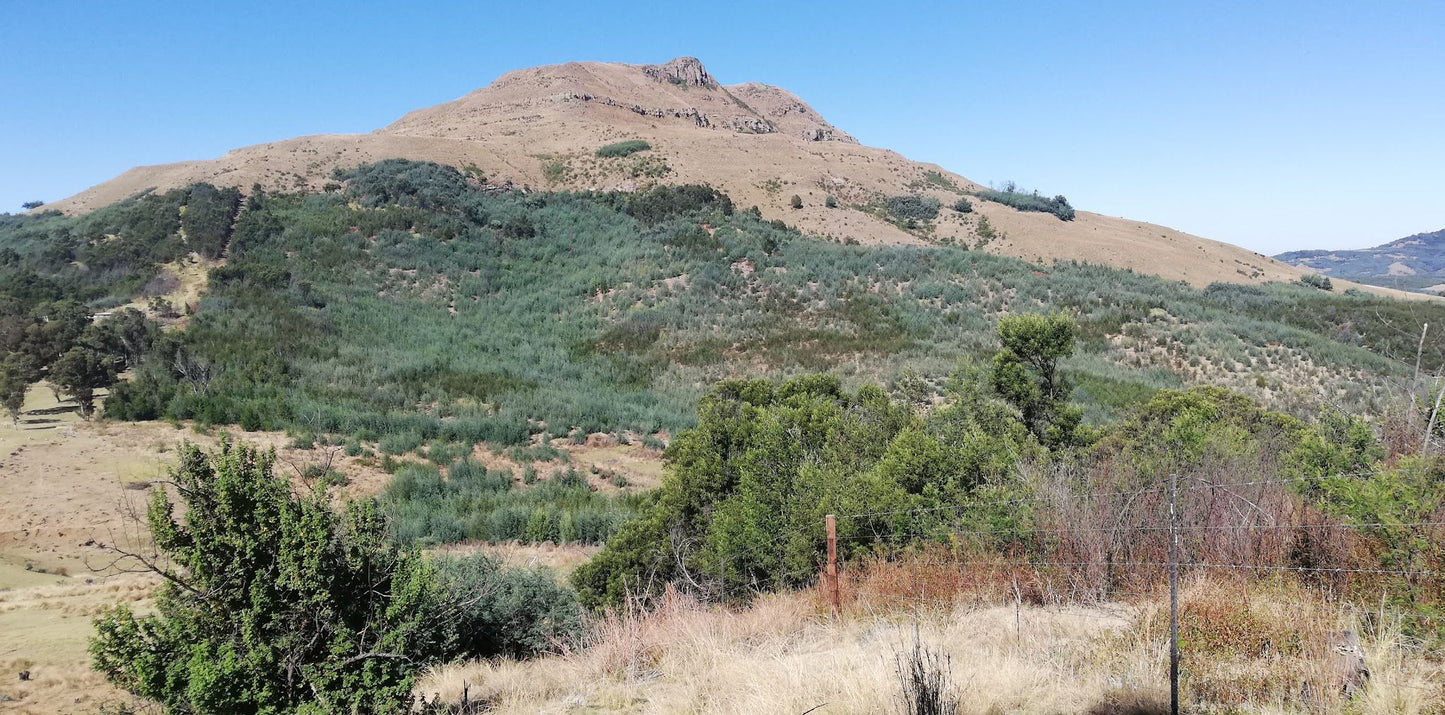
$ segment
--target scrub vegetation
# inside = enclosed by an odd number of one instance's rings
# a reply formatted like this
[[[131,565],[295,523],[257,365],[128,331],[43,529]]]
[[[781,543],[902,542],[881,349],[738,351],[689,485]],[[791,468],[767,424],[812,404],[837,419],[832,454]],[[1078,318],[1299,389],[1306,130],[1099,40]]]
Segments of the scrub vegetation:
[[[1171,473],[1189,481],[1187,552],[1200,563],[1277,569],[1268,597],[1320,600],[1320,622],[1369,608],[1380,614],[1371,647],[1442,643],[1442,538],[1414,526],[1445,520],[1445,464],[1428,447],[1445,429],[1412,371],[1417,348],[1425,375],[1445,368],[1445,341],[1419,342],[1421,322],[1445,324],[1445,308],[1290,285],[1192,287],[1126,271],[1076,264],[1040,266],[957,247],[859,247],[805,237],[705,185],[659,186],[633,193],[544,193],[496,188],[446,166],[395,160],[338,173],[336,189],[319,194],[241,193],[204,186],[140,196],[80,218],[51,213],[0,217],[0,397],[46,380],[88,414],[104,388],[103,417],[288,431],[299,444],[327,443],[394,475],[377,496],[343,504],[318,476],[308,492],[273,474],[273,456],[227,442],[213,455],[184,449],[170,488],[154,486],[148,522],[156,553],[120,555],[166,581],[152,611],[115,609],[100,617],[94,664],[117,685],[177,712],[464,710],[455,700],[415,702],[414,685],[423,669],[467,659],[550,657],[562,669],[644,642],[648,624],[692,622],[710,604],[739,608],[815,585],[824,551],[824,514],[835,514],[855,617],[917,610],[931,587],[949,610],[963,603],[1129,603],[1148,615],[1167,545],[1158,496]],[[1193,652],[1232,657],[1236,670],[1195,668],[1194,702],[1229,708],[1258,704],[1298,684],[1258,677],[1265,655],[1246,636],[1274,623],[1271,612],[1208,607],[1198,598],[1188,624]],[[546,571],[509,571],[488,560],[457,560],[421,549],[461,541],[605,545],[562,586]],[[596,436],[665,448],[662,487],[637,494],[624,478],[589,484],[565,451]],[[172,265],[189,260],[210,266],[205,293],[193,306],[154,305]],[[936,219],[941,202],[908,195],[888,200],[888,213],[905,222]],[[1093,638],[1158,643],[1159,623],[1142,615]],[[1067,200],[983,191],[984,200],[1029,203],[1069,220]],[[483,444],[523,468],[522,474],[478,462]],[[987,563],[995,577],[962,579],[959,563]],[[1217,574],[1200,569],[1191,590],[1215,594]],[[1285,658],[1302,658],[1307,643],[1281,634]],[[1374,579],[1339,578],[1345,565],[1380,571]],[[661,642],[635,666],[677,656]],[[927,679],[954,666],[931,656]],[[1248,485],[1211,502],[1217,484]],[[689,616],[651,617],[685,602]],[[875,710],[876,687],[858,702]],[[795,617],[814,607],[796,596]]]

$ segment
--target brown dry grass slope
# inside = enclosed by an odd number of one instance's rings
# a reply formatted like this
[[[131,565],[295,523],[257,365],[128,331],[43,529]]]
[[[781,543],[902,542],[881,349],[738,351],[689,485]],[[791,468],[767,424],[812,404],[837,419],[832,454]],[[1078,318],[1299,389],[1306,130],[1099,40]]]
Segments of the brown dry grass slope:
[[[1041,262],[1077,260],[1128,268],[1202,286],[1217,281],[1244,283],[1296,280],[1304,271],[1247,250],[1154,225],[1082,212],[1072,223],[975,199],[976,214],[966,218],[946,210],[932,228],[907,232],[864,208],[883,197],[909,193],[931,195],[950,205],[962,191],[978,188],[974,182],[931,164],[912,161],[895,152],[864,146],[826,121],[799,98],[782,89],[757,83],[719,85],[694,58],[681,58],[662,65],[573,63],[514,71],[457,100],[409,113],[386,128],[365,135],[317,135],[241,148],[213,160],[141,167],[48,207],[71,212],[88,211],[150,188],[170,188],[200,181],[246,189],[256,183],[273,190],[320,190],[333,170],[391,158],[426,160],[480,170],[490,181],[550,189],[630,189],[650,183],[708,183],[725,190],[742,206],[758,205],[768,218],[779,218],[810,233],[872,244],[901,244],[952,241],[976,244],[977,215],[985,216],[1003,236],[986,245],[990,252]],[[594,156],[599,146],[628,139],[646,139],[654,148],[633,156],[605,159]],[[790,208],[792,195],[802,197],[803,209]],[[835,196],[838,208],[825,207],[826,196]]]

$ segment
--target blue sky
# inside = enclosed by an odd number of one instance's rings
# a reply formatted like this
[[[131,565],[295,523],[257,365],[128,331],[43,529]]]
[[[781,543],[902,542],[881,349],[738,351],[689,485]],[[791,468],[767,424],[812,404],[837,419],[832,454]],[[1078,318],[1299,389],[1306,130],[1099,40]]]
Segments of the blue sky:
[[[511,69],[574,60],[656,62],[695,54],[723,82],[761,81],[789,88],[866,144],[890,148],[985,183],[1010,181],[1051,194],[1062,193],[1081,209],[1151,221],[1269,253],[1306,247],[1362,247],[1445,226],[1445,2],[793,3],[750,2],[665,5],[650,3],[39,3],[0,0],[0,210],[15,210],[27,199],[59,199],[135,166],[215,156],[237,146],[313,133],[372,131],[413,109],[453,99]]]

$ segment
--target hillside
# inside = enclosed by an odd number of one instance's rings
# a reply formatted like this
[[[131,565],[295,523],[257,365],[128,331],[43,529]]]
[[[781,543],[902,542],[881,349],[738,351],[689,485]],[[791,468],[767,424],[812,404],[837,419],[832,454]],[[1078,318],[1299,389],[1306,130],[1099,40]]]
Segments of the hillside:
[[[1275,257],[1280,261],[1330,276],[1435,293],[1445,287],[1445,258],[1445,229],[1437,231],[1415,234],[1373,248],[1335,251],[1321,250],[1308,250],[1288,252]]]
[[[1080,211],[1068,222],[1046,213],[1018,211],[998,203],[973,199],[973,213],[961,214],[946,208],[979,184],[932,164],[916,162],[890,151],[864,146],[786,90],[758,83],[720,85],[695,58],[680,58],[661,65],[574,63],[514,71],[455,101],[412,112],[371,134],[307,136],[237,149],[217,159],[141,167],[50,206],[71,213],[94,210],[150,188],[165,190],[202,182],[247,190],[255,183],[273,191],[320,190],[335,170],[393,158],[433,161],[480,172],[492,182],[553,190],[631,190],[653,183],[708,183],[728,193],[740,206],[757,205],[767,219],[781,219],[807,233],[881,245],[963,244],[1034,262],[1081,261],[1135,270],[1202,287],[1213,282],[1252,283],[1295,280],[1302,271],[1248,250],[1155,225]],[[933,197],[944,207],[937,219],[911,224],[886,210],[886,198],[905,194]],[[639,138],[652,148],[630,157],[597,157],[600,146]],[[790,207],[794,194],[801,198],[802,208]]]
[[[2,666],[34,676],[3,692],[28,713],[111,700],[119,688],[161,698],[113,671],[75,675],[107,601],[165,611],[150,581],[78,571],[113,562],[116,523],[169,466],[199,468],[178,440],[225,445],[220,426],[241,442],[278,447],[277,467],[303,494],[366,497],[395,545],[420,548],[438,565],[504,543],[569,570],[577,592],[559,589],[549,572],[518,576],[562,610],[603,603],[632,587],[672,585],[703,601],[661,629],[754,617],[777,622],[738,641],[650,643],[645,658],[616,657],[650,621],[595,614],[571,655],[530,661],[568,641],[540,640],[503,658],[484,641],[447,655],[420,688],[451,700],[485,696],[504,711],[551,711],[560,702],[635,710],[798,711],[770,694],[724,701],[678,687],[700,673],[681,651],[724,665],[773,647],[781,664],[819,652],[871,684],[845,699],[870,713],[896,691],[876,653],[847,646],[853,631],[927,610],[923,583],[951,622],[968,622],[979,605],[1013,612],[1015,633],[1060,607],[1122,612],[1108,627],[1066,639],[1075,654],[1135,645],[1081,690],[1071,668],[991,695],[1008,710],[1071,708],[1113,698],[1108,681],[1137,670],[1121,698],[1158,692],[1159,617],[1160,502],[1146,497],[1163,473],[1198,475],[1183,501],[1193,531],[1184,537],[1211,634],[1248,622],[1245,640],[1189,640],[1189,683],[1191,701],[1255,709],[1299,693],[1298,670],[1317,667],[1329,631],[1357,625],[1350,614],[1384,612],[1400,632],[1368,635],[1383,712],[1438,668],[1438,658],[1403,660],[1404,642],[1438,642],[1439,536],[1442,462],[1417,450],[1430,402],[1410,385],[1420,322],[1445,323],[1445,305],[1330,293],[1298,284],[1192,286],[1126,270],[1065,262],[1048,267],[958,246],[854,245],[807,236],[706,186],[655,186],[628,192],[519,191],[443,165],[391,159],[340,173],[321,192],[241,192],[201,184],[135,197],[79,216],[47,211],[0,219],[0,394],[20,396],[16,427],[0,424],[0,484],[16,493],[0,571],[18,590],[0,598]],[[838,513],[851,599],[883,597],[820,631],[808,596],[784,596],[784,611],[719,610],[765,591],[807,588],[818,571],[823,509]],[[506,608],[523,626],[556,623],[537,599],[445,580],[446,597]],[[1299,582],[1251,579],[1246,600],[1213,591],[1237,575],[1202,571],[1209,564],[1300,572]],[[970,575],[956,564],[1004,556],[1033,560],[989,584],[998,562]],[[931,544],[944,564],[868,562]],[[1445,367],[1445,338],[1432,332],[1423,346],[1421,370]],[[1323,518],[1353,530],[1349,549],[1316,537]],[[1257,647],[1256,627],[1294,646],[1285,662]],[[1311,579],[1355,568],[1426,579]],[[1005,325],[1034,325],[1059,339],[1013,341]],[[1031,673],[1066,642],[1053,636],[1023,667]],[[538,672],[578,672],[575,694]],[[409,665],[387,681],[404,691],[422,671]],[[1257,612],[1208,610],[1222,603],[1267,604]],[[1294,616],[1318,601],[1320,609],[1299,634]],[[1219,495],[1257,505],[1248,511],[1220,507]],[[1088,567],[1108,563],[1141,568],[1116,575]],[[1067,540],[1018,537],[1077,529]],[[447,635],[428,610],[407,610]],[[278,632],[308,630],[310,614]],[[1271,606],[1260,587],[1285,588]]]

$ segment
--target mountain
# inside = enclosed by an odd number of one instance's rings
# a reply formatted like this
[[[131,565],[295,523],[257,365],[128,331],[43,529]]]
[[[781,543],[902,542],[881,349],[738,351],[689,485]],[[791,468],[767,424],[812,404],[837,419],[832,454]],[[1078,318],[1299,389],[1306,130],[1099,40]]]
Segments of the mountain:
[[[1412,235],[1373,248],[1340,251],[1314,250],[1295,251],[1279,254],[1276,260],[1331,276],[1386,285],[1397,285],[1410,289],[1439,292],[1445,285],[1445,229]]]
[[[269,190],[322,190],[334,172],[389,158],[435,161],[483,174],[490,183],[522,185],[549,190],[633,190],[654,183],[707,183],[728,193],[741,207],[757,205],[767,219],[780,219],[806,233],[866,244],[962,244],[1038,263],[1077,261],[1126,268],[1202,286],[1215,282],[1250,283],[1297,280],[1304,272],[1251,251],[1155,225],[1068,209],[1073,220],[972,198],[972,213],[959,213],[946,208],[983,186],[935,165],[912,161],[894,152],[863,145],[787,90],[759,83],[721,85],[697,59],[684,57],[659,65],[573,63],[514,71],[455,101],[412,112],[370,134],[308,136],[237,149],[217,159],[135,168],[109,181],[48,206],[70,213],[88,212],[151,188],[166,190],[202,182],[248,190],[255,183]],[[935,219],[921,221],[889,211],[889,197],[923,196],[944,206]],[[601,157],[598,148],[627,140],[645,140],[649,149],[630,156]]]

